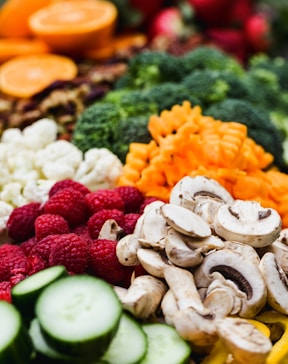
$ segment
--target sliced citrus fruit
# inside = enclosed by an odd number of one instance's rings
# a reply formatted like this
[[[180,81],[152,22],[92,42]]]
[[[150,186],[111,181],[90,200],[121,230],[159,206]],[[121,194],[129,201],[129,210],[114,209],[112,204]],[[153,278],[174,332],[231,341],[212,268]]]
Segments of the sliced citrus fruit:
[[[31,28],[34,33],[48,44],[53,49],[59,52],[71,52],[75,53],[83,49],[101,47],[105,47],[110,40],[113,34],[118,14],[116,6],[111,2],[103,0],[74,0],[70,1],[57,2],[43,8],[31,15],[29,22]]]
[[[51,0],[6,0],[0,9],[0,36],[5,37],[25,37],[31,35],[31,30],[28,24],[28,19],[30,15],[41,8],[50,4]]]
[[[50,50],[46,43],[42,41],[34,39],[22,38],[13,38],[8,37],[6,38],[0,38],[0,64],[16,56],[28,54],[33,54],[48,53]]]
[[[17,97],[22,97],[26,98],[32,96],[46,87],[56,80],[69,80],[74,78],[77,74],[77,66],[74,61],[67,57],[51,54],[39,54],[37,55],[32,55],[18,56],[11,59],[4,63],[0,67],[0,91],[9,95]]]

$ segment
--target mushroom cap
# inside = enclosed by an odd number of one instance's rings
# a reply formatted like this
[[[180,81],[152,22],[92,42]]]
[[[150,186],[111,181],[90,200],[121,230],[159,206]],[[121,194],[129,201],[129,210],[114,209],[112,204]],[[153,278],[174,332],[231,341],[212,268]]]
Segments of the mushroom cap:
[[[263,208],[257,201],[251,201],[235,200],[232,205],[225,204],[220,207],[215,217],[214,224],[215,232],[220,236],[226,240],[233,240],[251,245],[252,247],[258,248],[270,245],[278,237],[281,230],[282,223],[281,218],[277,211],[271,208]]]

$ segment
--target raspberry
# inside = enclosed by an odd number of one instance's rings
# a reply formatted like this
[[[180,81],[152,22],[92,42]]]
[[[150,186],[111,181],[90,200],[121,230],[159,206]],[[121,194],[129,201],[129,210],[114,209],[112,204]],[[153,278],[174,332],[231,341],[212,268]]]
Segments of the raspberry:
[[[101,210],[106,209],[115,209],[123,211],[124,209],[124,203],[119,193],[113,190],[105,189],[100,189],[98,190],[90,193],[85,196],[86,201],[91,214],[92,214]]]
[[[4,300],[8,302],[8,303],[12,303],[11,290],[12,286],[10,282],[8,281],[3,281],[1,282],[0,283],[0,300]]]
[[[88,227],[87,224],[81,224],[83,225],[79,225],[72,229],[71,228],[71,232],[76,234],[86,241],[88,245],[89,244],[92,242],[91,236],[90,238]]]
[[[90,248],[89,273],[107,281],[108,283],[123,286],[123,282],[127,282],[131,277],[133,271],[133,267],[124,266],[120,264],[116,255],[116,249],[117,241],[110,240],[106,239],[97,239],[99,240],[94,240]]]
[[[125,217],[123,212],[116,209],[104,209],[102,210],[97,212],[92,215],[89,219],[87,223],[90,237],[93,239],[97,239],[99,235],[99,233],[102,227],[106,220],[110,219],[114,219],[121,228],[124,225]]]
[[[56,192],[65,188],[72,188],[77,190],[83,194],[84,195],[85,195],[91,192],[86,186],[77,181],[69,179],[64,179],[66,180],[58,181],[51,187],[51,188],[49,192],[49,198],[53,196]]]
[[[8,243],[6,243],[0,246],[0,281],[9,280],[11,276],[21,273],[26,275],[26,263],[27,259],[23,251],[20,246]]]
[[[113,189],[119,193],[124,203],[124,211],[125,213],[138,212],[142,203],[144,202],[144,197],[141,191],[137,188],[133,186],[120,186]]]
[[[25,255],[28,256],[32,248],[33,248],[36,243],[36,237],[34,236],[25,241],[20,244],[19,245],[24,252]]]
[[[35,246],[31,251],[31,255],[37,255],[45,261],[46,261],[48,266],[64,265],[69,272],[78,273],[83,273],[86,269],[88,258],[88,246],[86,241],[79,236],[73,233],[69,233],[67,234],[56,234],[47,236],[38,242]]]
[[[69,227],[68,223],[61,215],[51,214],[43,214],[39,216],[38,216],[36,220],[35,221],[35,232],[36,240],[39,241],[45,237],[52,234],[60,234],[69,233]]]
[[[142,214],[134,213],[129,213],[124,215],[125,218],[124,223],[122,227],[125,235],[132,234],[134,231],[134,229],[138,219],[141,215]]]
[[[33,236],[35,232],[34,225],[35,220],[41,213],[41,204],[39,203],[33,202],[16,208],[12,211],[8,219],[7,224],[7,231],[8,235],[11,239],[19,242],[24,241]]]
[[[26,265],[27,275],[29,276],[34,274],[48,267],[48,265],[44,259],[37,255],[32,254],[27,257],[27,267]]]
[[[72,188],[65,188],[55,193],[45,204],[43,208],[45,213],[52,214],[56,214],[60,215],[65,218],[70,226],[78,225],[83,223],[87,220],[88,216],[88,209],[84,197],[82,193]]]

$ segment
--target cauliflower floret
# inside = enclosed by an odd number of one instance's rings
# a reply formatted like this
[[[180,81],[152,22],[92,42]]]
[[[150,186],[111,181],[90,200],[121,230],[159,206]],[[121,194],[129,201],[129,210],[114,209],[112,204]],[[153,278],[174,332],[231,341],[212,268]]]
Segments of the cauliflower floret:
[[[22,186],[25,186],[28,181],[33,180],[39,178],[39,174],[34,165],[34,152],[29,150],[24,150],[20,152],[22,153],[18,153],[14,156],[11,156],[7,161],[8,167],[11,172],[13,182],[20,182]]]
[[[123,170],[123,165],[119,158],[109,150],[105,148],[93,148],[84,153],[84,158],[75,174],[74,179],[85,185],[92,191],[99,189],[111,188],[115,187],[118,179],[121,175]]]
[[[22,192],[22,186],[20,183],[16,182],[13,182],[6,184],[3,188],[0,194],[0,199],[5,202],[10,204],[15,207],[21,206],[27,203],[27,200],[23,197]]]
[[[22,144],[23,135],[22,134],[21,130],[18,128],[8,128],[3,131],[1,138],[1,143],[19,145],[19,143]]]
[[[49,196],[49,191],[56,181],[54,180],[36,180],[34,181],[29,181],[26,185],[23,190],[23,196],[27,201],[28,203],[33,202],[37,202],[44,203],[48,200]]]
[[[7,222],[12,211],[13,211],[14,207],[10,204],[3,201],[0,201],[0,233],[3,233],[6,229]]]
[[[29,149],[38,150],[44,148],[48,145],[56,140],[58,131],[57,124],[53,119],[44,118],[37,121],[31,125],[26,127],[23,131],[23,141],[25,148]]]
[[[8,183],[12,181],[12,177],[8,167],[6,163],[1,161],[0,164],[0,186],[3,186]]]
[[[83,153],[75,146],[71,143],[67,141],[63,140],[57,140],[57,141],[50,143],[47,147],[36,152],[35,159],[35,166],[42,170],[43,176],[48,179],[57,180],[68,178],[72,178],[75,172],[79,166],[82,161],[83,157]]]

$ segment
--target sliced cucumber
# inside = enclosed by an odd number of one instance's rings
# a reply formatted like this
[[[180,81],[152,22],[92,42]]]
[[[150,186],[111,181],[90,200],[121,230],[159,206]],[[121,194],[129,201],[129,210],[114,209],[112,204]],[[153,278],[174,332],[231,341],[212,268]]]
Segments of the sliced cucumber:
[[[190,360],[191,350],[189,345],[178,333],[173,327],[163,323],[147,323],[142,326],[147,336],[148,340],[148,349],[146,354],[142,361],[140,361],[140,364],[176,364],[188,364]]]
[[[36,303],[35,311],[43,334],[49,345],[65,355],[87,358],[92,358],[96,361],[107,349],[117,331],[122,313],[122,306],[116,294],[111,286],[105,281],[89,275],[75,275],[62,278],[52,283],[43,290]]]
[[[35,315],[35,304],[38,297],[44,288],[56,280],[68,275],[68,273],[65,267],[61,265],[50,267],[36,273],[28,277],[21,281],[12,288],[11,293],[12,298],[12,302],[20,312],[26,322],[30,321]]]
[[[109,364],[134,364],[138,363],[143,358],[146,353],[147,349],[147,338],[141,325],[132,317],[128,313],[123,313],[121,317],[120,324],[117,332],[115,336],[107,350],[104,355],[101,359],[101,362]]]
[[[25,364],[29,363],[33,353],[33,347],[32,342],[28,333],[22,321],[21,316],[18,310],[11,304],[6,301],[0,300],[0,323],[1,327],[0,334],[0,364]]]

